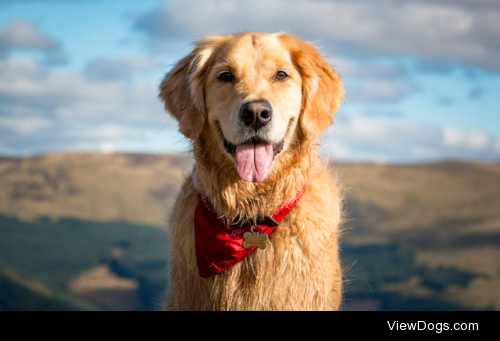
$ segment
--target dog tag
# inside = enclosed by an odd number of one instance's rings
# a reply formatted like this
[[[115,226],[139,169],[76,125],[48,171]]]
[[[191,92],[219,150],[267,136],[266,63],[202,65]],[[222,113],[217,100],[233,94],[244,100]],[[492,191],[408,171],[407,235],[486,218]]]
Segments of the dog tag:
[[[244,248],[257,247],[263,250],[266,248],[266,241],[268,237],[265,233],[259,234],[254,234],[250,232],[248,232],[243,235],[244,239],[243,246]]]

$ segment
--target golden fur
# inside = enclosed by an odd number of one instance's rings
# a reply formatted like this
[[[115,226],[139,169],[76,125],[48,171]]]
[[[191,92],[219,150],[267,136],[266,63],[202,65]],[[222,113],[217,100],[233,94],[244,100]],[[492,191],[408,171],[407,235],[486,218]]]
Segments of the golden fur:
[[[286,34],[243,33],[238,35],[214,36],[198,41],[190,54],[179,62],[165,77],[161,85],[160,94],[166,108],[179,122],[180,131],[192,141],[195,163],[192,173],[186,178],[169,221],[171,252],[171,271],[170,288],[166,309],[173,310],[336,310],[340,308],[342,275],[339,258],[338,241],[341,218],[341,199],[334,179],[318,156],[316,139],[331,123],[344,94],[340,76],[332,69],[313,45]],[[267,249],[255,251],[240,263],[224,273],[209,279],[202,279],[198,274],[193,223],[198,191],[205,193],[220,216],[230,221],[235,219],[252,220],[257,216],[269,215],[295,195],[305,185],[305,191],[301,199],[290,213],[269,237]],[[235,127],[239,107],[247,101],[262,98],[272,103],[275,135],[284,134],[284,150],[274,158],[270,173],[264,181],[257,183],[244,181],[239,177],[234,159],[224,148],[221,131],[229,136],[238,136]],[[223,84],[216,79],[221,70],[230,70],[236,79],[230,84]],[[272,76],[283,68],[290,76],[286,81],[278,82]]]

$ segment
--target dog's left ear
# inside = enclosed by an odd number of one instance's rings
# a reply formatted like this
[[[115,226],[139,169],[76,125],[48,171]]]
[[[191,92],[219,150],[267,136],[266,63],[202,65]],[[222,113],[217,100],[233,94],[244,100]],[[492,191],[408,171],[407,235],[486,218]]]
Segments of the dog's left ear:
[[[284,34],[280,36],[280,40],[289,50],[291,54],[293,62],[302,76],[303,86],[302,92],[303,98],[303,105],[300,120],[300,125],[304,133],[308,139],[313,139],[317,137],[332,124],[334,115],[345,95],[340,75],[326,62],[321,54],[312,43],[302,41],[292,36]]]
[[[205,76],[212,59],[214,50],[219,46],[223,37],[214,36],[203,39],[197,42],[189,55],[179,61],[169,73],[165,77],[160,86],[160,97],[165,104],[165,108],[179,123],[179,129],[182,134],[191,139],[196,139],[200,134],[206,119],[206,111],[204,101],[204,86]]]

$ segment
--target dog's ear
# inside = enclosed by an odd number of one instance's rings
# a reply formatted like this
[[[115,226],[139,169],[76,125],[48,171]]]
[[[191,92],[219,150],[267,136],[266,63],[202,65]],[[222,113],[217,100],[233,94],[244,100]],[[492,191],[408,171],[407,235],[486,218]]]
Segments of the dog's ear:
[[[191,139],[196,139],[200,134],[206,119],[206,111],[204,101],[204,86],[205,76],[213,58],[213,52],[220,45],[222,37],[215,36],[206,38],[197,42],[189,55],[179,61],[165,77],[160,86],[160,97],[165,104],[165,108],[179,123],[179,129],[182,134]]]
[[[291,54],[293,62],[302,76],[303,85],[302,86],[303,104],[300,120],[300,125],[305,135],[310,139],[314,139],[332,124],[334,115],[345,95],[340,75],[326,62],[321,54],[312,43],[302,41],[290,35],[281,35],[280,39],[284,45],[288,48]]]

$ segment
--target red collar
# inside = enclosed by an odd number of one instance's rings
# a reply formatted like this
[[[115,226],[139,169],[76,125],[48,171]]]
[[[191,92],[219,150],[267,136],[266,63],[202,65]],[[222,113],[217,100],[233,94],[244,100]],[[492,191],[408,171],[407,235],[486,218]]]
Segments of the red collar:
[[[195,231],[195,239],[198,269],[201,277],[206,278],[212,277],[220,274],[237,264],[255,250],[257,247],[243,248],[243,234],[250,231],[250,227],[239,225],[228,225],[221,219],[219,219],[217,213],[204,194],[198,193],[198,204],[195,213],[194,223]],[[299,200],[304,192],[305,185],[290,201],[276,210],[271,216],[276,222],[280,223],[292,209]],[[259,225],[260,232],[269,235],[274,231],[277,226],[271,226]]]

